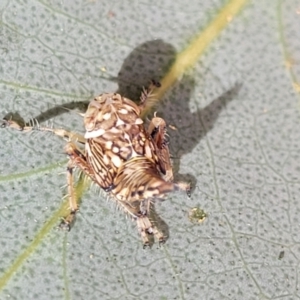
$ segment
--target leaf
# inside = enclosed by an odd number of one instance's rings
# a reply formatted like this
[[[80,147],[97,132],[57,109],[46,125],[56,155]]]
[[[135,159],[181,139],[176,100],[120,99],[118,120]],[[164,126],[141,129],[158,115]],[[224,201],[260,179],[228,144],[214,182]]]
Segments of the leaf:
[[[64,171],[67,160],[63,150],[65,142],[48,133],[36,132],[29,134],[0,128],[0,227],[0,298],[25,299],[248,299],[299,299],[298,287],[299,193],[300,186],[299,165],[299,4],[295,1],[274,1],[248,2],[233,0],[213,2],[209,1],[143,2],[110,2],[36,1],[32,2],[2,1],[0,30],[0,116],[11,115],[27,121],[34,117],[42,124],[83,133],[82,117],[78,114],[93,96],[103,92],[117,91],[137,101],[142,86],[154,79],[163,82],[155,109],[176,130],[168,128],[177,180],[190,180],[194,188],[191,199],[180,193],[171,194],[165,202],[156,203],[157,221],[170,236],[164,246],[143,250],[135,225],[94,187],[81,196],[82,203],[73,229],[67,234],[55,228],[67,207]],[[190,214],[199,209],[206,217],[198,222]]]

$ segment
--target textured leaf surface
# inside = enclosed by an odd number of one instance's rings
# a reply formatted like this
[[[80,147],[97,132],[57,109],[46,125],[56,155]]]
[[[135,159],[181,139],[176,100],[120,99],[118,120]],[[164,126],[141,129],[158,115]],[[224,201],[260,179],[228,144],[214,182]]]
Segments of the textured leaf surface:
[[[248,1],[244,7],[232,15],[227,12],[227,23],[221,23],[219,18],[229,4],[242,4],[241,0],[223,1],[141,1],[3,1],[0,5],[0,117],[11,113],[24,119],[37,118],[41,124],[83,132],[82,117],[77,113],[91,97],[102,92],[118,91],[137,100],[141,87],[154,78],[164,82],[165,92],[155,111],[178,130],[169,129],[176,178],[190,181],[195,187],[191,198],[179,193],[156,205],[162,227],[169,236],[166,245],[143,250],[134,224],[93,188],[85,193],[75,225],[69,234],[56,229],[61,213],[66,210],[65,192],[65,169],[67,160],[63,152],[64,141],[50,134],[39,132],[27,134],[9,129],[0,129],[0,258],[0,299],[264,299],[299,299],[300,183],[299,79],[300,75],[300,4],[296,1]],[[195,206],[203,209],[208,215],[202,223],[190,222],[189,213]],[[168,70],[179,62],[178,67],[174,85]]]

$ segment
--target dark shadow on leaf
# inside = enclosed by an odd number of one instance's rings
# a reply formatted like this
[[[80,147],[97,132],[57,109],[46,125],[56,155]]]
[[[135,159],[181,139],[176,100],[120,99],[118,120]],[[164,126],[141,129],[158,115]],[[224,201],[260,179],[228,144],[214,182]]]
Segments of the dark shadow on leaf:
[[[154,205],[151,205],[150,210],[150,218],[151,222],[157,226],[157,227],[162,233],[166,242],[169,238],[169,228],[167,224],[159,215],[156,211]]]
[[[174,61],[176,54],[175,48],[171,45],[161,40],[156,40],[152,41],[149,41],[142,44],[135,48],[124,61],[117,78],[113,78],[118,82],[118,88],[117,92],[135,101],[139,101],[142,88],[148,86],[151,80],[155,80],[160,81],[166,73]]]
[[[32,118],[34,120],[38,122],[39,124],[58,116],[62,114],[70,112],[71,110],[75,110],[75,109],[83,113],[87,110],[88,105],[90,101],[79,101],[77,102],[73,101],[60,105],[56,106],[47,110]],[[20,125],[23,125],[28,124],[29,126],[29,120],[26,121],[22,118],[18,112],[11,112],[7,114],[1,119],[3,119],[7,120],[11,119],[15,121]]]
[[[208,132],[212,129],[221,112],[225,109],[228,103],[235,99],[240,89],[241,85],[237,84],[227,91],[226,91],[203,108],[191,113],[189,107],[189,97],[194,85],[194,80],[187,74],[180,82],[175,85],[174,89],[168,97],[172,97],[172,101],[167,101],[166,105],[162,105],[162,109],[158,108],[158,115],[161,115],[165,119],[167,123],[175,126],[176,130],[169,130],[168,132],[170,136],[170,149],[173,156],[173,164],[175,177],[178,172],[180,160],[183,155],[191,152],[201,139],[205,137]],[[181,180],[191,182],[193,178],[189,173],[184,175],[179,175],[179,178],[175,178],[177,180]],[[192,187],[196,187],[196,182],[192,181]]]
[[[13,113],[11,112],[7,114],[3,117],[1,118],[4,120],[13,120],[17,122],[17,123],[23,127],[23,125],[24,127],[26,123],[25,121],[19,113],[17,112]]]
[[[52,118],[68,112],[71,110],[78,110],[84,114],[87,109],[88,105],[90,101],[73,101],[48,109],[47,111],[43,112],[34,118],[34,119],[38,121],[39,123],[44,122]]]

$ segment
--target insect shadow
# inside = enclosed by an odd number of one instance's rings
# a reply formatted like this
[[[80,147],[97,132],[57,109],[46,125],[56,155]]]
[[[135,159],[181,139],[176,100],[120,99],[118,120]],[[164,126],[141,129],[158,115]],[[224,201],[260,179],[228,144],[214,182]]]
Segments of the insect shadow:
[[[223,109],[225,109],[229,102],[236,98],[241,86],[240,84],[236,84],[230,89],[226,91],[203,108],[197,110],[192,113],[190,112],[189,103],[190,92],[191,92],[194,86],[194,79],[187,75],[174,87],[175,92],[171,95],[172,99],[159,111],[163,119],[164,118],[167,124],[171,124],[176,126],[176,130],[169,130],[171,138],[170,152],[175,156],[173,168],[175,176],[177,173],[179,176],[177,180],[192,182],[192,188],[196,187],[196,180],[191,174],[178,174],[179,164],[182,156],[185,154],[191,153],[195,146],[199,145],[199,141],[205,137],[209,131],[213,129],[214,125]]]
[[[46,111],[42,112],[38,115],[33,117],[32,119],[34,123],[38,123],[39,124],[65,113],[69,112],[71,110],[78,110],[83,113],[87,110],[88,105],[90,101],[88,100],[86,101],[74,101],[55,106],[52,108],[46,110]],[[5,115],[3,119],[11,119],[15,121],[20,125],[30,124],[26,122],[18,112],[10,112]]]
[[[176,130],[167,129],[170,136],[170,151],[173,157],[175,181],[181,181],[190,182],[192,187],[196,187],[196,178],[190,174],[178,174],[180,158],[186,153],[190,153],[199,142],[213,127],[221,111],[226,107],[227,103],[233,100],[239,89],[238,85],[227,91],[203,108],[191,113],[189,107],[189,102],[195,86],[195,80],[191,74],[186,74],[175,85],[166,98],[172,98],[167,105],[159,105],[156,108],[158,116],[163,117],[167,123],[175,126]],[[161,40],[155,40],[146,42],[140,45],[133,50],[124,61],[119,72],[117,77],[111,77],[110,80],[118,83],[118,89],[116,92],[137,102],[139,101],[142,88],[149,85],[150,80],[154,79],[158,81],[166,74],[176,57],[176,51],[173,46]],[[90,100],[85,101],[74,101],[53,107],[41,113],[33,118],[37,123],[41,123],[75,109],[85,113]],[[151,217],[157,224],[167,240],[169,236],[169,230],[168,226],[159,216],[155,211],[154,205],[152,206],[151,213]],[[7,119],[11,118],[21,124],[25,124],[25,122],[19,114],[15,112],[9,113],[4,117]],[[181,121],[184,121],[184,126],[181,126]]]
[[[168,129],[168,133],[170,137],[170,151],[173,156],[173,161],[174,175],[177,176],[176,180],[190,182],[193,188],[196,184],[196,178],[190,174],[181,175],[177,173],[181,156],[185,154],[190,153],[199,142],[213,127],[219,115],[229,102],[235,98],[241,86],[238,83],[203,108],[191,113],[189,106],[190,99],[195,86],[195,80],[192,74],[188,73],[181,78],[174,86],[162,102],[162,104],[156,107],[157,115],[165,120],[167,124],[176,126],[176,130]],[[117,92],[133,100],[138,102],[142,87],[148,86],[150,78],[160,81],[176,59],[176,52],[173,46],[160,40],[146,42],[137,47],[131,53],[124,61],[117,78],[111,78],[118,82],[119,88]],[[164,105],[166,99],[168,103]]]

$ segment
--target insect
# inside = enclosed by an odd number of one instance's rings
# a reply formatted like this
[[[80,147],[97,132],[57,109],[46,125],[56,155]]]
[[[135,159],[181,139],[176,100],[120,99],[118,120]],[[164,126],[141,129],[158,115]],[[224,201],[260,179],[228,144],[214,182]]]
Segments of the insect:
[[[26,132],[34,130],[49,131],[60,137],[67,139],[68,141],[64,149],[69,158],[67,169],[67,177],[70,212],[63,220],[60,227],[69,231],[74,221],[78,206],[74,188],[74,168],[78,168],[94,182],[104,190],[111,198],[116,200],[117,204],[136,221],[137,227],[142,239],[144,246],[150,245],[149,235],[153,235],[159,243],[165,243],[165,237],[150,218],[150,209],[155,200],[163,199],[167,193],[177,190],[183,190],[190,194],[190,185],[183,182],[174,183],[166,129],[166,122],[155,114],[146,130],[143,120],[140,116],[147,103],[150,99],[154,88],[158,84],[153,82],[148,89],[143,89],[139,105],[117,93],[104,93],[93,99],[90,103],[84,115],[85,136],[64,130],[38,126],[30,126],[33,124],[21,125],[10,119],[3,119],[2,127],[8,127]]]

